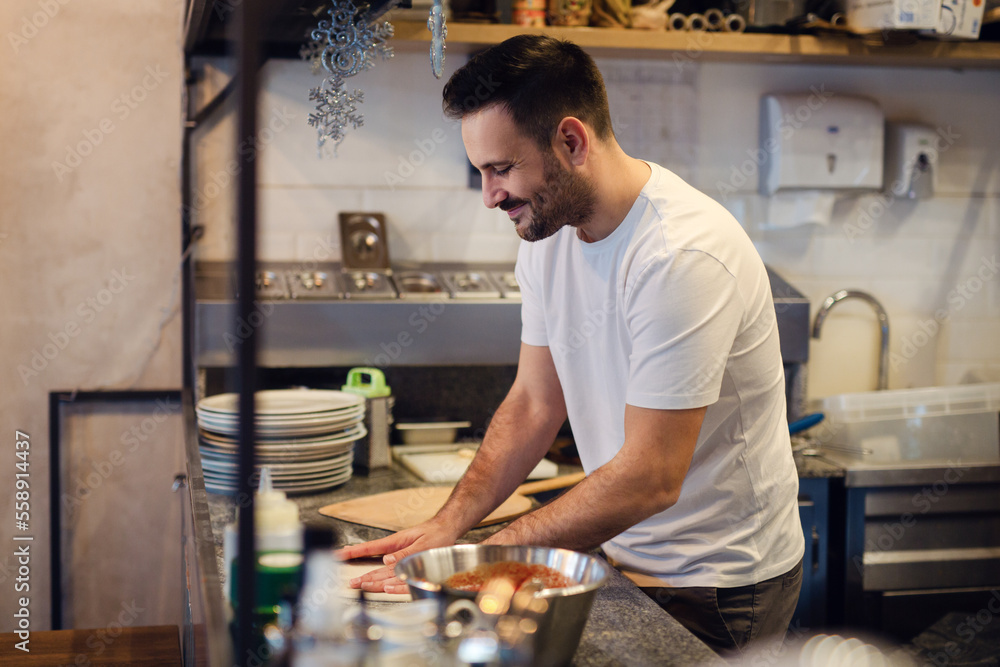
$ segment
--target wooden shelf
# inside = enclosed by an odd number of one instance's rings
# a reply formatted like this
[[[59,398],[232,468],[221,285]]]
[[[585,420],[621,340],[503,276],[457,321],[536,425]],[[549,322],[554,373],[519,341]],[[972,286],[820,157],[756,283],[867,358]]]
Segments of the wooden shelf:
[[[543,34],[572,41],[587,49],[593,56],[650,57],[687,61],[720,61],[798,63],[953,68],[1000,68],[1000,42],[948,42],[925,40],[902,46],[869,46],[860,38],[835,35],[823,36],[752,33],[702,33],[570,27],[527,28],[509,24],[474,24],[453,22],[448,24],[447,44],[450,51],[471,52],[521,33]],[[396,33],[392,41],[405,49],[428,42],[431,37],[424,22],[392,20]]]

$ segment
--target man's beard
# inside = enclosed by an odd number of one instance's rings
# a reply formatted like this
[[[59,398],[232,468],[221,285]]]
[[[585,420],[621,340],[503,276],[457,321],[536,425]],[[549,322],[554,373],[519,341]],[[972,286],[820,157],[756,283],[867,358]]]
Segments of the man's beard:
[[[551,151],[545,154],[544,159],[543,175],[545,182],[541,189],[526,200],[507,200],[500,206],[505,210],[510,210],[524,203],[529,203],[530,220],[523,230],[516,228],[522,239],[531,242],[537,241],[550,237],[566,225],[577,227],[589,221],[596,207],[596,195],[595,188],[585,177],[563,167]]]

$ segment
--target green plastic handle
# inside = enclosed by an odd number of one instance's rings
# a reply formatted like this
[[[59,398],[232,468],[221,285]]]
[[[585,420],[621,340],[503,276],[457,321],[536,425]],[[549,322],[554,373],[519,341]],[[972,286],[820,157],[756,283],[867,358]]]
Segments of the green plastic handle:
[[[346,384],[341,387],[343,391],[360,395],[370,398],[389,396],[392,392],[386,384],[384,375],[380,369],[368,367],[357,367],[350,370],[347,377]],[[365,383],[365,376],[369,378]]]

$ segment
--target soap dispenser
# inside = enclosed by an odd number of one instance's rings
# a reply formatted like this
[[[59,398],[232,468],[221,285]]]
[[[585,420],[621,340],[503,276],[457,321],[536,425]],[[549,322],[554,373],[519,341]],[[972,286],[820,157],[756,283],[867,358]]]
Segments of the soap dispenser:
[[[888,123],[886,131],[886,176],[885,187],[886,191],[896,197],[908,199],[927,199],[934,195],[937,177],[938,145],[938,136],[934,129],[928,126],[910,123]]]

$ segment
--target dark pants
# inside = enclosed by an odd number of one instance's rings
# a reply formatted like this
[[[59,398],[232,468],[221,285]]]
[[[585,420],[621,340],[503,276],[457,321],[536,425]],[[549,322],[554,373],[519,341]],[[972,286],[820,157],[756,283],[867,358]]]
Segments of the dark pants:
[[[686,588],[654,587],[641,589],[674,618],[719,654],[728,657],[741,657],[752,643],[767,639],[781,641],[787,630],[797,603],[802,581],[802,561],[786,573],[756,584],[733,588],[690,587]]]

